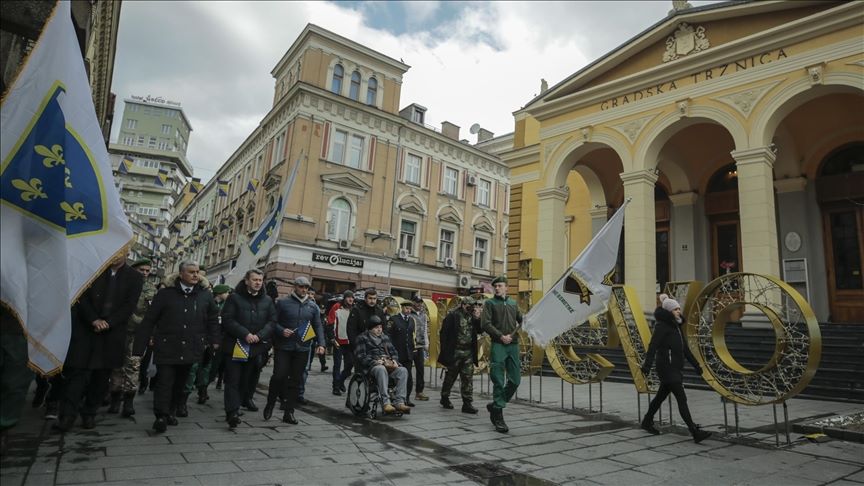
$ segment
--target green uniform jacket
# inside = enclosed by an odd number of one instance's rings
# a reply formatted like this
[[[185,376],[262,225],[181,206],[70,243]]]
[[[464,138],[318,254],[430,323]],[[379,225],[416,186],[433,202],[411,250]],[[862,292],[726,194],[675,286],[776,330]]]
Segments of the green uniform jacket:
[[[522,316],[515,301],[509,297],[501,298],[496,296],[484,302],[483,309],[481,316],[481,328],[489,335],[493,342],[501,343],[501,338],[503,335],[512,334],[513,342],[518,342],[518,335],[515,334],[522,322]]]

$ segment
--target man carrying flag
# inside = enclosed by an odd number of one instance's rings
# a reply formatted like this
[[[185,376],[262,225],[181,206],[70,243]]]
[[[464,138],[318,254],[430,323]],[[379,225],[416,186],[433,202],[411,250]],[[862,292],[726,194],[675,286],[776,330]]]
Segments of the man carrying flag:
[[[0,242],[0,301],[26,329],[31,366],[44,374],[57,373],[66,357],[72,326],[70,307],[92,281],[106,269],[111,261],[131,239],[132,233],[113,182],[111,165],[95,110],[70,11],[70,1],[60,1],[18,76],[6,94],[0,112],[0,162],[0,217],[4,225]]]
[[[307,296],[311,285],[309,279],[302,276],[295,279],[293,291],[288,297],[277,301],[277,320],[273,342],[274,354],[274,370],[271,378],[267,400],[263,413],[264,420],[270,419],[278,397],[286,400],[286,407],[283,417],[283,423],[298,424],[294,414],[294,409],[304,368],[306,367],[311,346],[317,341],[316,354],[321,355],[325,354],[325,343],[320,311],[316,303]],[[310,326],[313,332],[309,332]]]

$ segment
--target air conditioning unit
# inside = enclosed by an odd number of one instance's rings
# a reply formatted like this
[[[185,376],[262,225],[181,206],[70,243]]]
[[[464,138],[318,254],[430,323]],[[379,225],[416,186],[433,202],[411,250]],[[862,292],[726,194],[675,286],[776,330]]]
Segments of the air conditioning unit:
[[[458,287],[461,288],[469,288],[470,286],[470,275],[459,275],[458,280]]]
[[[455,266],[455,262],[453,258],[449,257],[444,259],[444,266],[447,268],[454,268]]]
[[[346,250],[350,249],[350,241],[348,240],[339,240],[339,241],[338,245],[339,249]]]
[[[467,177],[467,185],[470,186],[476,186],[477,184],[477,176],[473,174],[469,174]]]
[[[406,260],[409,256],[409,250],[404,248],[398,250],[398,258],[402,260]]]

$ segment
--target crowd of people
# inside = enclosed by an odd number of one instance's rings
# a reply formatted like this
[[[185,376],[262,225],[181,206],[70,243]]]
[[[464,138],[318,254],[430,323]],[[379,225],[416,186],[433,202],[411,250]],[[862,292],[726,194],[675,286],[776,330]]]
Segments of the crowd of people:
[[[262,415],[268,421],[279,404],[283,423],[296,424],[295,408],[306,403],[304,395],[307,375],[317,356],[325,373],[327,348],[332,354],[332,395],[339,396],[346,392],[346,381],[354,373],[368,374],[376,381],[385,414],[409,415],[416,401],[425,401],[425,363],[429,356],[429,319],[425,303],[419,295],[401,302],[398,309],[386,309],[374,288],[317,298],[308,277],[297,277],[281,297],[273,281],[265,285],[263,272],[250,268],[236,287],[210,284],[195,262],[181,262],[178,273],[155,286],[149,279],[153,263],[144,258],[128,265],[124,254],[118,255],[71,308],[73,324],[69,349],[61,375],[38,377],[32,407],[44,406],[46,419],[57,419],[52,428],[64,433],[74,427],[79,416],[82,429],[95,428],[98,408],[107,405],[107,413],[134,416],[136,395],[153,392],[154,433],[162,433],[190,414],[186,402],[195,391],[199,405],[210,400],[208,389],[212,383],[223,390],[225,419],[230,429],[239,426],[243,412],[259,411],[253,397],[263,368],[272,360],[274,366]],[[509,432],[502,413],[519,386],[521,370],[519,338],[522,316],[514,300],[508,297],[506,277],[493,280],[494,296],[485,300],[466,297],[444,317],[440,330],[438,364],[446,371],[440,393],[440,407],[454,409],[450,396],[456,380],[460,379],[461,413],[478,414],[473,404],[473,374],[478,361],[478,335],[485,333],[491,338],[489,365],[494,398],[486,406],[493,428],[502,433]],[[709,435],[692,423],[680,379],[684,356],[698,367],[683,340],[680,329],[680,306],[670,298],[657,309],[658,328],[653,337],[643,369],[647,374],[656,359],[662,386],[641,424],[643,429],[656,435],[652,417],[669,392],[676,395],[681,414],[698,443]],[[21,340],[9,339],[17,325],[4,308],[2,317],[4,336],[4,377],[10,369],[9,357],[25,364],[14,383],[4,379],[4,398],[23,402],[32,377],[26,369],[26,344],[21,354]],[[0,425],[4,433],[19,420],[20,406],[4,404]]]

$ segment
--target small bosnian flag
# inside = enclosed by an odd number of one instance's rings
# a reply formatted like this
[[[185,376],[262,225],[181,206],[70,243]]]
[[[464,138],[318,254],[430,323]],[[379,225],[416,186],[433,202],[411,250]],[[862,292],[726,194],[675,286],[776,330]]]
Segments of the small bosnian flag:
[[[307,342],[313,339],[316,335],[313,327],[310,320],[305,322],[305,323],[299,326],[296,331],[296,334],[303,343]]]

